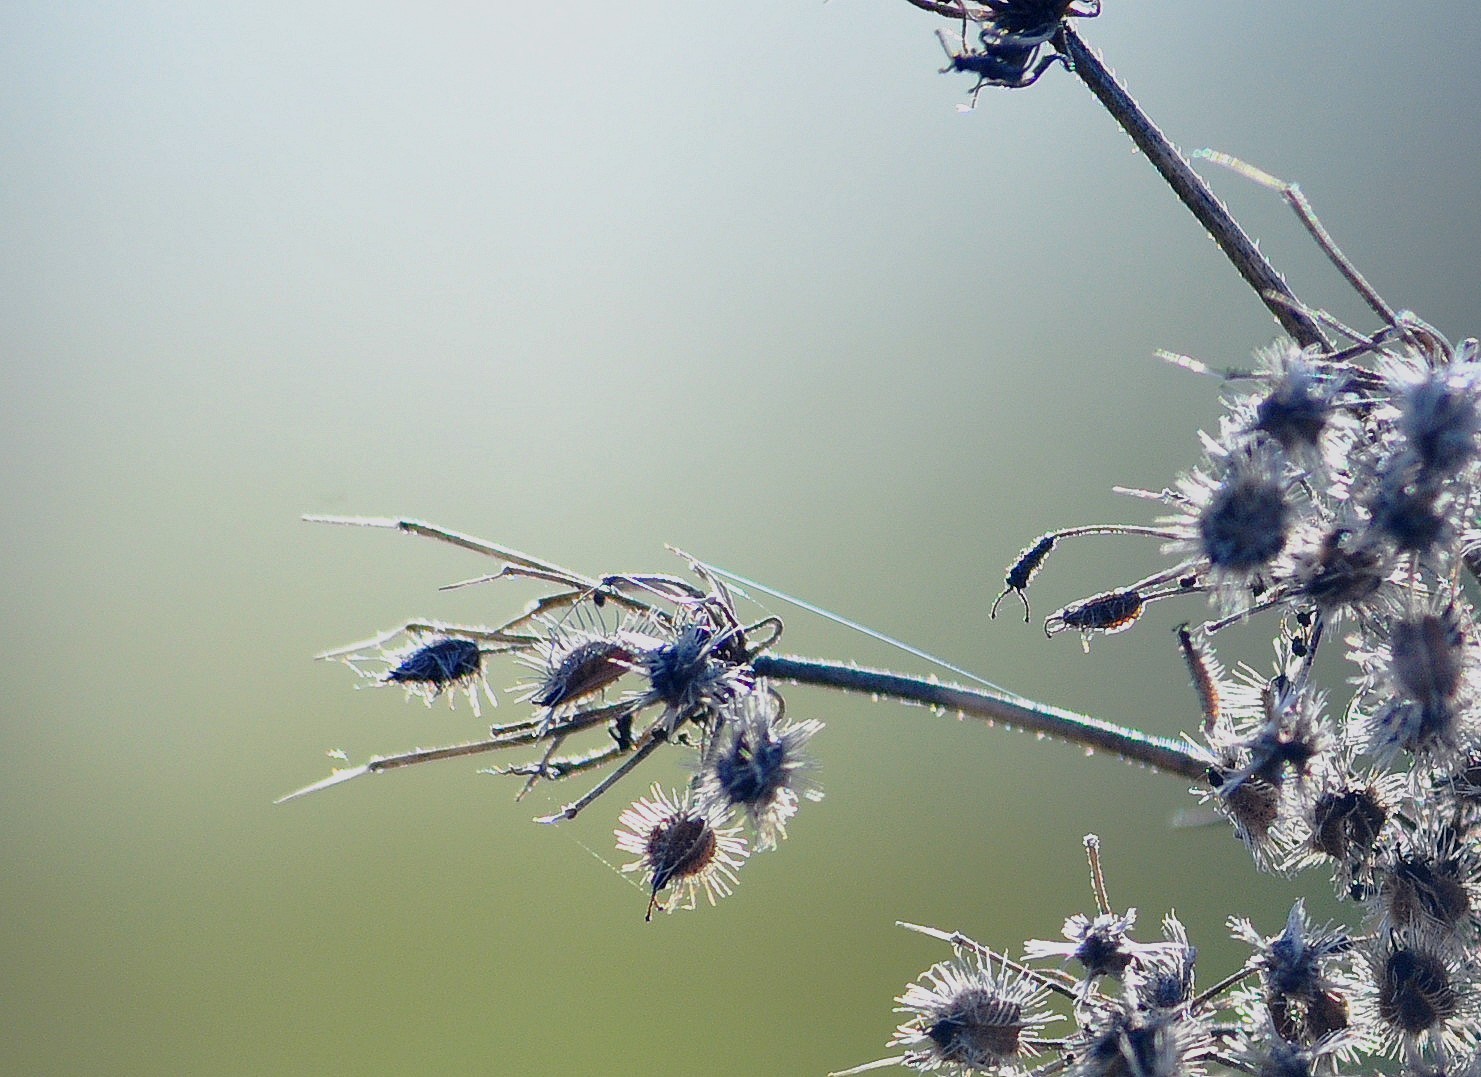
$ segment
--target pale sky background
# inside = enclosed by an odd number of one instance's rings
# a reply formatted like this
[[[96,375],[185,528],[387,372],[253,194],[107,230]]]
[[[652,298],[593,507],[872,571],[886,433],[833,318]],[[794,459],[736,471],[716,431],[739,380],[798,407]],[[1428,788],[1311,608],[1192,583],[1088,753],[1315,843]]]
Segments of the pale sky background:
[[[653,779],[683,780],[670,761],[646,767],[569,828],[532,827],[571,787],[512,803],[513,788],[459,761],[386,776],[277,808],[272,798],[329,772],[328,748],[354,757],[478,737],[484,722],[355,688],[350,672],[309,656],[415,616],[484,622],[524,599],[495,589],[437,592],[483,566],[449,547],[299,523],[301,512],[419,515],[590,571],[675,570],[667,542],[901,636],[1028,695],[1173,735],[1196,719],[1168,628],[1197,611],[1168,608],[1092,651],[986,611],[1016,550],[1051,526],[1140,517],[1111,485],[1161,486],[1194,460],[1197,428],[1216,416],[1216,386],[1153,360],[1159,346],[1234,365],[1276,335],[1271,320],[1079,83],[1056,69],[1028,92],[988,92],[963,116],[971,79],[939,75],[938,19],[886,0],[689,5],[579,2],[562,5],[6,3],[0,11],[0,421],[5,676],[0,677],[0,1071],[19,1074],[818,1074],[884,1054],[893,996],[946,949],[892,927],[896,918],[940,925],[1010,949],[1089,906],[1079,836],[1101,833],[1114,902],[1140,907],[1148,931],[1174,906],[1201,946],[1205,983],[1239,961],[1223,918],[1239,912],[1274,930],[1297,895],[1328,908],[1324,879],[1258,879],[1226,831],[1170,829],[1182,783],[1017,734],[794,688],[788,714],[829,722],[816,744],[827,800],[804,808],[783,848],[745,866],[738,893],[717,907],[643,923],[644,898],[610,870],[616,814]],[[1112,1],[1081,29],[1174,139],[1239,155],[1302,186],[1377,288],[1456,338],[1477,331],[1481,4],[1323,0],[1296,4]],[[1372,326],[1274,194],[1217,172],[1211,178],[1304,298]],[[1140,576],[1156,554],[1130,538],[1070,548],[1040,577],[1036,612]],[[789,613],[786,649],[930,671],[841,629]],[[1234,642],[1263,661],[1269,625]]]

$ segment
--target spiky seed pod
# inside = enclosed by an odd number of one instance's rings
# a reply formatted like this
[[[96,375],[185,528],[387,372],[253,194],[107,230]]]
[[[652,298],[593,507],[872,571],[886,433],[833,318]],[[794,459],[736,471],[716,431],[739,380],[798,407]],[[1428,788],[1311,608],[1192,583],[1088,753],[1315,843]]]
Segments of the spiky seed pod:
[[[1476,725],[1473,685],[1477,669],[1476,649],[1463,626],[1453,603],[1440,610],[1395,619],[1387,626],[1387,639],[1354,647],[1351,658],[1366,672],[1370,686],[1356,707],[1363,748],[1385,765],[1405,751],[1434,769],[1449,770],[1465,758]]]
[[[1246,610],[1252,596],[1267,590],[1279,555],[1286,549],[1298,513],[1290,495],[1291,478],[1286,475],[1284,457],[1276,441],[1244,439],[1231,448],[1207,435],[1203,436],[1209,463],[1182,476],[1172,497],[1181,511],[1159,519],[1159,525],[1176,537],[1162,547],[1184,573],[1191,571],[1205,580],[1227,612]]]
[[[1380,1050],[1412,1062],[1429,1055],[1442,1061],[1458,1059],[1475,1046],[1478,1030],[1475,970],[1458,959],[1449,958],[1404,932],[1381,932],[1368,946],[1358,951],[1361,993],[1356,997],[1362,1019],[1373,1032]]]
[[[1334,526],[1322,531],[1316,542],[1303,546],[1295,544],[1289,559],[1290,591],[1308,600],[1324,613],[1331,615],[1350,610],[1359,614],[1367,614],[1382,606],[1374,600],[1393,576],[1396,559],[1384,544],[1373,540],[1369,532],[1356,533],[1348,527]]]
[[[1365,1042],[1360,1032],[1350,1028],[1342,1028],[1308,1040],[1287,1035],[1261,1011],[1247,1020],[1233,1041],[1233,1049],[1226,1057],[1236,1065],[1236,1071],[1259,1077],[1326,1077],[1337,1072],[1339,1061],[1353,1057],[1363,1049]]]
[[[762,685],[720,710],[721,725],[704,752],[697,784],[699,801],[727,813],[735,809],[744,813],[754,830],[756,850],[772,849],[785,835],[786,825],[798,809],[799,799],[820,800],[822,795],[808,774],[815,766],[805,753],[806,745],[824,724],[815,720],[792,724],[783,719],[780,698]]]
[[[1392,542],[1398,551],[1423,557],[1430,556],[1453,536],[1453,527],[1445,509],[1444,484],[1422,483],[1419,465],[1405,454],[1397,454],[1380,469],[1374,489],[1366,500],[1373,528]]]
[[[1261,777],[1216,766],[1209,769],[1209,781],[1214,797],[1211,803],[1233,823],[1236,835],[1263,866],[1274,863],[1277,850],[1277,825],[1282,819],[1282,799],[1280,787]]]
[[[1400,857],[1379,870],[1379,891],[1389,918],[1395,923],[1420,931],[1432,926],[1447,933],[1472,917],[1473,909],[1466,879],[1461,877],[1456,859],[1430,860],[1413,855]]]
[[[446,694],[451,705],[456,690],[463,689],[475,714],[480,715],[479,694],[483,695],[490,703],[498,703],[484,677],[483,654],[478,643],[464,638],[441,637],[403,652],[383,657],[377,654],[359,654],[347,656],[346,660],[361,676],[374,677],[379,685],[398,685],[405,688],[408,696],[420,696],[427,705]],[[378,676],[362,669],[356,662],[368,660],[389,662],[391,667]]]
[[[1172,1010],[1185,1006],[1193,997],[1197,949],[1189,944],[1185,928],[1175,916],[1169,915],[1163,921],[1164,942],[1143,946],[1124,976],[1128,992],[1143,1010]]]
[[[1358,769],[1349,748],[1329,759],[1324,772],[1300,802],[1284,834],[1286,848],[1280,867],[1289,872],[1319,867],[1330,870],[1338,895],[1360,900],[1372,892],[1374,865],[1394,831],[1389,821],[1406,795],[1407,783],[1401,775]]]
[[[695,621],[678,627],[666,641],[640,654],[639,664],[650,685],[640,699],[640,705],[659,704],[665,708],[663,727],[665,734],[672,732],[684,720],[708,721],[715,718],[714,710],[753,689],[755,680],[749,666],[732,661],[735,632],[716,629],[706,621]]]
[[[1311,690],[1304,681],[1294,683],[1282,673],[1264,683],[1261,689],[1262,720],[1256,724],[1242,723],[1238,730],[1231,722],[1214,727],[1207,737],[1219,760],[1243,761],[1237,768],[1224,767],[1219,792],[1223,798],[1234,796],[1240,783],[1255,778],[1280,791],[1293,778],[1298,784],[1310,777],[1317,763],[1332,752],[1334,738],[1324,717],[1325,695]]]
[[[703,892],[711,904],[732,891],[736,872],[747,855],[746,843],[737,828],[724,826],[724,819],[711,810],[691,805],[687,798],[671,800],[655,783],[649,797],[641,798],[621,814],[615,835],[619,849],[639,857],[621,870],[643,873],[651,888],[651,898],[645,919],[650,919],[655,909],[694,908],[697,893]],[[659,905],[659,893],[670,888],[673,894],[667,904]]]
[[[1246,918],[1230,918],[1231,934],[1249,944],[1255,951],[1250,963],[1259,972],[1265,1008],[1276,1033],[1285,1039],[1309,1045],[1329,1034],[1347,1028],[1350,1024],[1345,982],[1331,974],[1333,961],[1350,950],[1353,944],[1347,933],[1327,926],[1313,929],[1306,915],[1303,901],[1299,900],[1293,905],[1283,932],[1267,938],[1260,935]]]
[[[1035,1035],[1057,1017],[1042,1007],[1047,993],[1037,981],[1005,967],[994,970],[990,961],[960,959],[935,965],[898,997],[899,1012],[911,1015],[897,1030],[890,1045],[908,1048],[902,1063],[917,1070],[960,1074],[997,1069],[1036,1053]]]
[[[1387,958],[1383,966],[1378,998],[1379,1017],[1405,1035],[1420,1035],[1457,1013],[1458,1001],[1448,971],[1440,960],[1433,955],[1414,949],[1395,949]]]
[[[1427,613],[1412,619],[1397,619],[1390,628],[1390,649],[1394,682],[1404,694],[1419,705],[1426,714],[1441,715],[1453,708],[1464,685],[1467,651],[1467,636],[1453,603],[1438,613]]]
[[[1051,958],[1073,959],[1082,966],[1087,985],[1099,976],[1121,977],[1143,946],[1131,939],[1129,933],[1136,921],[1137,911],[1129,908],[1124,914],[1102,913],[1093,918],[1080,914],[1071,915],[1064,923],[1062,933],[1067,942],[1030,939],[1024,943],[1024,955],[1032,960]]]
[[[468,640],[450,638],[438,640],[420,647],[406,656],[399,664],[385,674],[387,682],[427,684],[441,688],[477,675],[481,669],[481,654],[478,644]]]
[[[1376,901],[1383,914],[1383,923],[1390,928],[1407,930],[1412,936],[1445,951],[1464,953],[1472,948],[1481,924],[1481,857],[1472,838],[1450,826],[1425,819],[1414,831],[1406,831],[1397,847],[1375,864]]]
[[[1404,386],[1399,396],[1399,427],[1426,476],[1441,478],[1454,475],[1474,459],[1477,452],[1477,435],[1481,428],[1481,403],[1478,399],[1477,369],[1471,364],[1455,364],[1426,372],[1424,376]]]
[[[1311,812],[1312,832],[1310,847],[1316,852],[1341,862],[1350,862],[1370,856],[1376,845],[1378,836],[1388,816],[1388,810],[1370,788],[1350,788],[1325,793],[1318,797]]]
[[[1213,1050],[1206,1020],[1178,1009],[1140,1009],[1129,999],[1118,1004],[1102,1005],[1084,1016],[1080,1032],[1071,1042],[1069,1055],[1074,1061],[1067,1071],[1073,1077],[1188,1077],[1202,1072],[1199,1063]]]
[[[555,710],[602,693],[632,669],[637,653],[631,641],[622,634],[582,640],[567,648],[552,652],[543,678],[534,686],[528,699],[536,706]]]
[[[1210,494],[1197,520],[1197,531],[1204,555],[1213,569],[1235,573],[1246,573],[1266,567],[1285,547],[1291,513],[1285,491],[1273,463],[1253,452],[1232,455],[1226,477]]]
[[[1319,378],[1314,367],[1303,359],[1299,350],[1285,360],[1280,376],[1268,392],[1253,405],[1254,416],[1250,428],[1274,438],[1288,455],[1314,454],[1335,413],[1330,383]]]

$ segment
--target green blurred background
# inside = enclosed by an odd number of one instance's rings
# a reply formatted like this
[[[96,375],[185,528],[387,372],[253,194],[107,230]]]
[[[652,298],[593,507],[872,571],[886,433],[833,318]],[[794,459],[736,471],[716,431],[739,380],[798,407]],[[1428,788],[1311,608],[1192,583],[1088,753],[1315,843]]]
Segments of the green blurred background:
[[[310,655],[415,616],[486,622],[528,597],[495,588],[437,592],[483,566],[463,552],[397,536],[300,524],[301,512],[417,515],[592,571],[674,569],[666,542],[846,613],[1028,694],[1171,735],[1193,723],[1193,702],[1167,628],[1194,610],[1157,608],[1138,631],[1081,648],[986,610],[1015,551],[1046,527],[1146,515],[1112,484],[1160,486],[1194,457],[1196,429],[1216,416],[1216,386],[1153,360],[1160,346],[1235,365],[1275,334],[1265,313],[1075,79],[1056,69],[1028,93],[985,92],[975,113],[958,115],[971,79],[939,76],[938,21],[899,2],[558,5],[7,3],[0,10],[0,477],[5,672],[0,700],[0,1071],[9,1074],[818,1074],[884,1054],[893,996],[945,948],[891,926],[897,918],[963,929],[998,946],[1048,936],[1089,901],[1079,837],[1102,834],[1113,900],[1142,908],[1147,933],[1174,906],[1200,944],[1206,981],[1239,960],[1222,922],[1237,911],[1274,930],[1296,894],[1326,895],[1325,881],[1260,879],[1224,829],[1172,829],[1183,783],[1031,738],[894,706],[792,689],[788,713],[829,722],[816,746],[828,799],[802,811],[784,848],[747,864],[738,893],[717,907],[643,923],[644,897],[602,864],[622,804],[678,767],[659,761],[567,828],[532,827],[570,788],[512,803],[513,787],[457,761],[386,776],[276,808],[272,798],[329,772],[328,748],[366,755],[478,736],[469,711],[411,706]],[[1300,4],[1108,3],[1083,30],[1175,139],[1232,152],[1303,185],[1349,252],[1387,296],[1457,337],[1476,330],[1480,4],[1325,0]],[[1222,173],[1214,182],[1308,300],[1371,325],[1274,195]],[[1036,612],[1140,575],[1157,557],[1136,539],[1071,545],[1039,580]],[[816,618],[788,616],[788,649],[930,671]],[[1232,640],[1228,656],[1268,654],[1264,624]]]

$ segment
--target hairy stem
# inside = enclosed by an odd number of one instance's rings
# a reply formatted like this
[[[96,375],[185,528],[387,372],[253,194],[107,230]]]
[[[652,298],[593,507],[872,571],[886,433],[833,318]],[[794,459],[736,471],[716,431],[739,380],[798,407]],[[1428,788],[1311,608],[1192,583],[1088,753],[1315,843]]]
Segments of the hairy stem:
[[[1055,44],[1072,62],[1076,73],[1173,189],[1183,203],[1206,228],[1222,252],[1286,332],[1302,346],[1330,347],[1316,320],[1309,315],[1274,266],[1268,261],[1204,180],[1143,111],[1076,31],[1066,22],[1055,37]]]
[[[1184,745],[1101,720],[999,692],[937,683],[924,679],[794,656],[761,655],[752,660],[755,671],[759,676],[945,708],[972,717],[1005,724],[1072,743],[1091,750],[1107,752],[1157,770],[1198,782],[1206,782],[1208,764]]]

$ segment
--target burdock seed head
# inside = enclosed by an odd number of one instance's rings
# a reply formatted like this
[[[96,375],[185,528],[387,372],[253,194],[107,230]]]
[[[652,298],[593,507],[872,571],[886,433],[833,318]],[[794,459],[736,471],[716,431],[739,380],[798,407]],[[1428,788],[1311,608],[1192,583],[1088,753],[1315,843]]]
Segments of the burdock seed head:
[[[768,688],[758,687],[721,711],[723,724],[712,740],[702,762],[698,785],[700,802],[726,813],[736,810],[743,812],[752,826],[757,850],[774,848],[785,835],[786,824],[797,811],[800,797],[817,801],[822,795],[809,776],[814,765],[804,748],[824,724],[815,720],[789,724],[783,717],[780,698]]]
[[[409,696],[419,696],[428,704],[446,693],[450,703],[460,688],[466,695],[475,714],[480,714],[479,694],[496,704],[497,700],[488,686],[483,665],[483,652],[476,641],[455,637],[441,637],[402,652],[357,653],[345,656],[345,661],[361,675],[372,679],[379,686],[401,685]],[[358,665],[365,661],[385,662],[391,667],[380,673],[374,673]]]
[[[478,645],[472,641],[447,637],[422,646],[409,653],[394,667],[385,674],[384,680],[392,683],[426,685],[431,689],[434,695],[453,685],[478,676],[481,670],[481,653]]]
[[[692,805],[687,798],[672,800],[655,783],[649,797],[641,798],[618,817],[623,828],[615,831],[618,849],[637,855],[637,860],[623,867],[623,871],[642,871],[651,888],[651,898],[645,919],[651,919],[654,909],[694,908],[697,893],[702,891],[712,905],[719,897],[729,895],[735,882],[735,872],[747,855],[746,843],[738,828],[724,826],[724,817],[710,808]],[[671,896],[666,904],[659,904],[659,893],[671,889]]]

